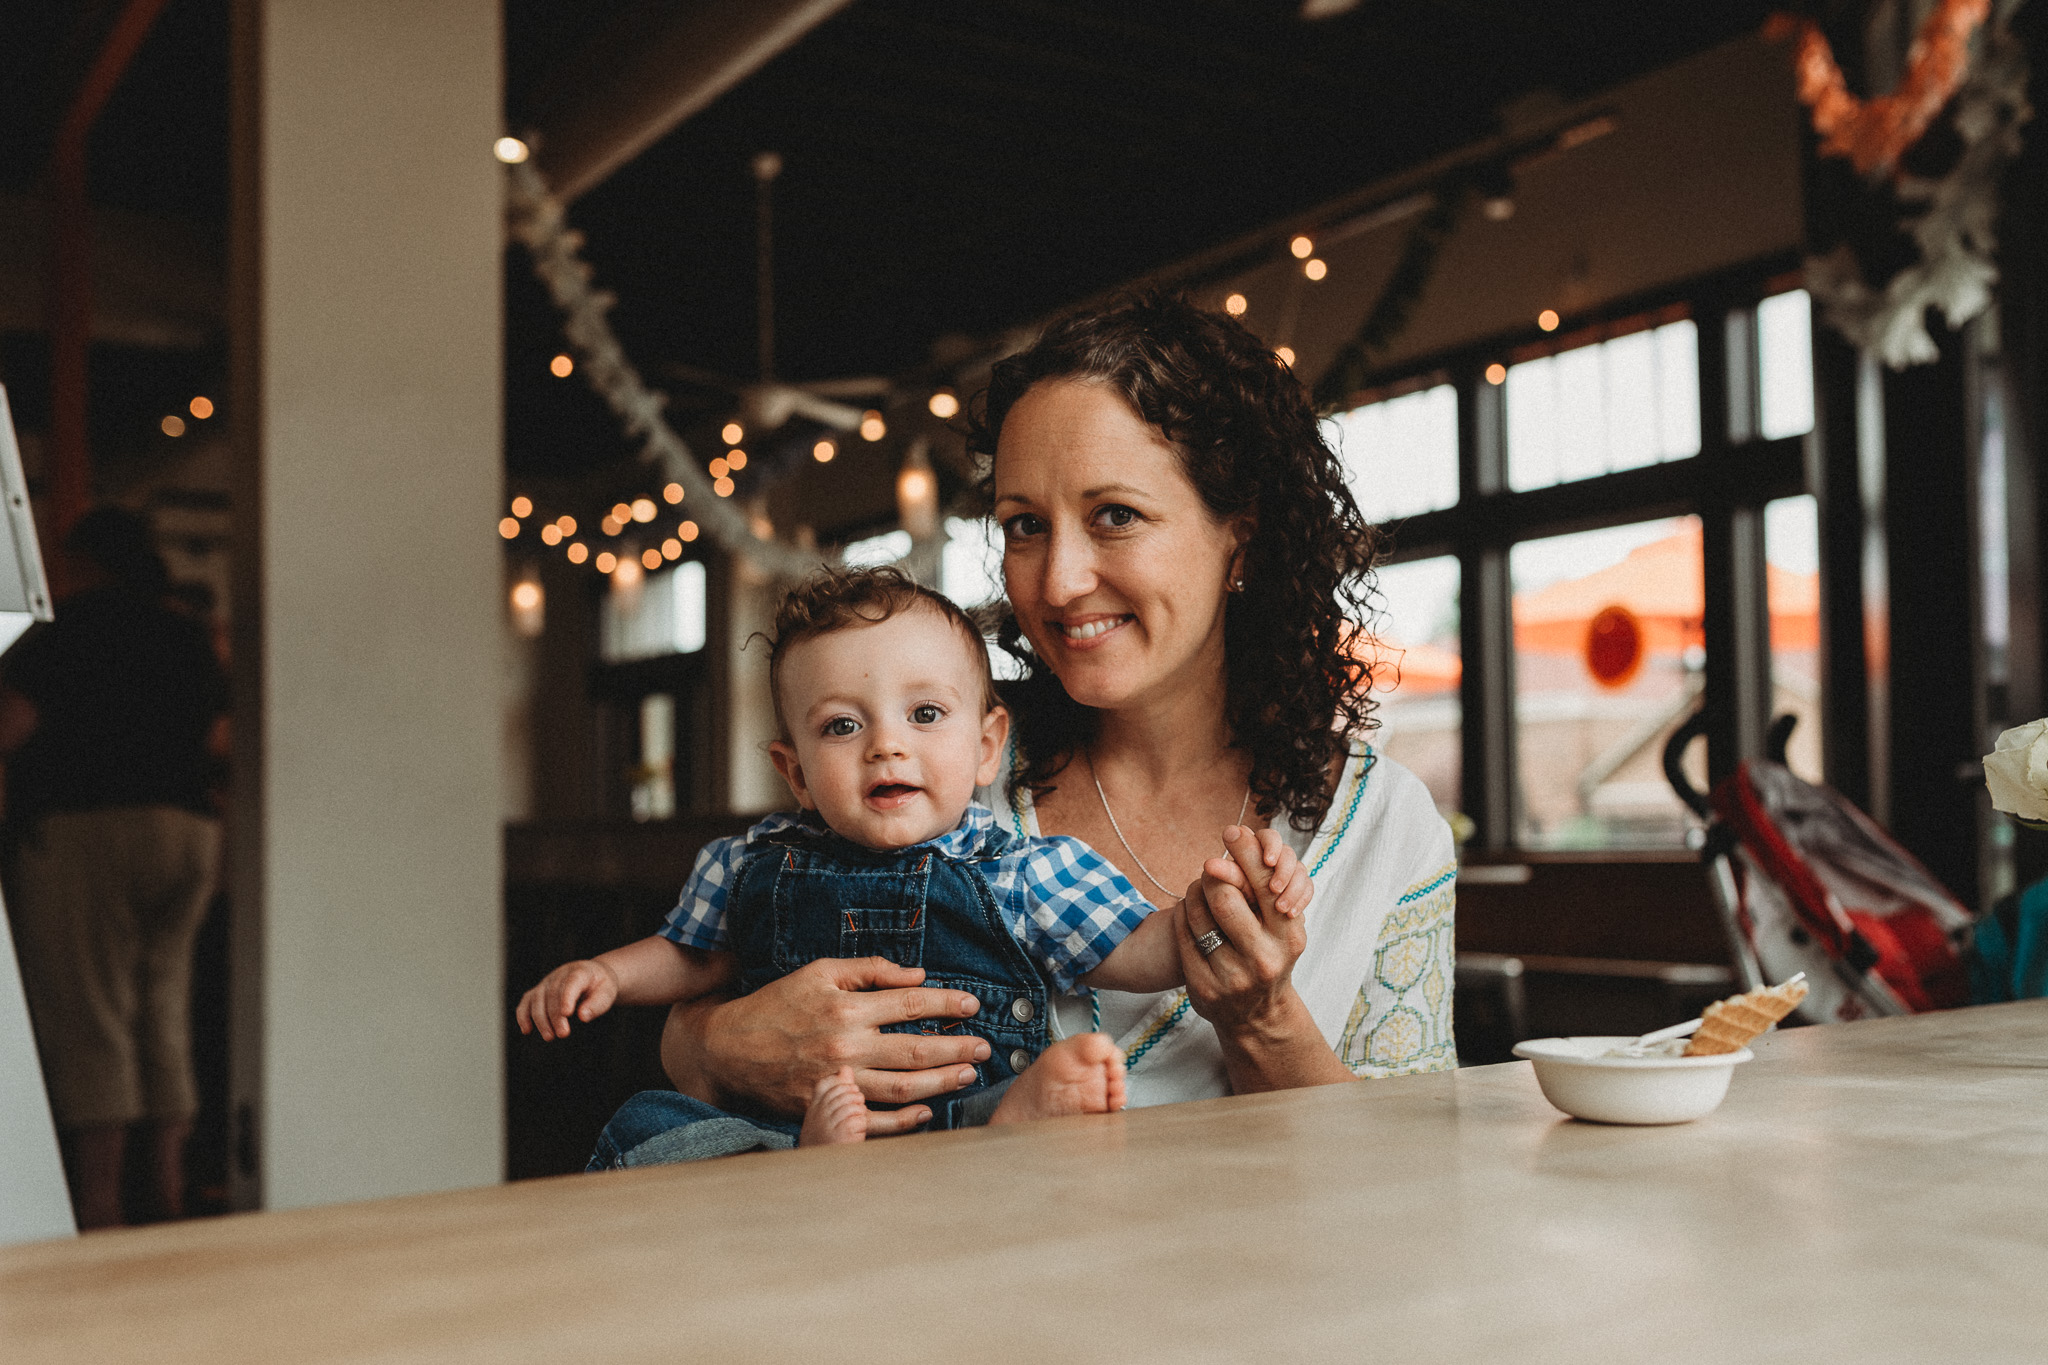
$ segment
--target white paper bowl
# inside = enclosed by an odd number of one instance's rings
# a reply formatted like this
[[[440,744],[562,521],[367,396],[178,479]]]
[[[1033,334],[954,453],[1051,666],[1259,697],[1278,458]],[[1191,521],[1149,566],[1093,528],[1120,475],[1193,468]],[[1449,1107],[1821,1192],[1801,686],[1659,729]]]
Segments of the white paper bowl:
[[[1614,1124],[1657,1125],[1691,1121],[1712,1112],[1724,1099],[1735,1065],[1753,1059],[1748,1048],[1727,1054],[1705,1056],[1626,1058],[1599,1055],[1632,1039],[1625,1037],[1580,1036],[1530,1040],[1515,1045],[1514,1055],[1530,1060],[1544,1097],[1561,1111],[1581,1119]]]

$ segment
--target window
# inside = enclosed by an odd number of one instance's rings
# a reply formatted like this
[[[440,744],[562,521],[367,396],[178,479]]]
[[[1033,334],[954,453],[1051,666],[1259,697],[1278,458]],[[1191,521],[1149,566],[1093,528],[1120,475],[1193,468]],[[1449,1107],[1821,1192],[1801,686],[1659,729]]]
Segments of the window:
[[[1787,763],[1798,776],[1817,783],[1822,780],[1819,632],[1819,540],[1817,502],[1810,494],[1768,502],[1764,514],[1765,547],[1773,693],[1772,717],[1789,714],[1798,718],[1787,749]]]
[[[1443,556],[1383,567],[1376,572],[1380,608],[1371,634],[1376,648],[1373,687],[1380,704],[1375,714],[1381,726],[1372,738],[1375,747],[1422,778],[1440,811],[1447,815],[1460,809],[1461,745],[1459,602],[1460,570],[1456,557]]]
[[[1697,330],[1692,320],[1685,319],[1510,366],[1505,374],[1509,486],[1519,492],[1695,455],[1700,449]]]
[[[706,640],[706,581],[704,564],[690,560],[670,569],[647,575],[636,588],[608,590],[600,608],[600,658],[607,663],[620,663],[702,651]]]
[[[1357,408],[1327,420],[1326,435],[1345,463],[1351,490],[1367,520],[1377,523],[1453,506],[1458,499],[1458,441],[1456,389],[1450,384],[1442,384]]]
[[[1811,430],[1814,422],[1814,398],[1811,361],[1811,304],[1806,290],[1795,290],[1764,299],[1755,309],[1760,383],[1760,432],[1768,440],[1802,435]]]
[[[985,518],[973,520],[950,517],[945,522],[947,541],[941,553],[939,589],[943,594],[966,609],[972,609],[995,600],[1003,595],[1000,542],[992,519]]]
[[[1702,687],[1705,656],[1701,522],[1687,516],[1525,541],[1510,551],[1516,681],[1517,761],[1521,787],[1522,843],[1529,848],[1586,849],[1681,845],[1688,825],[1684,808],[1663,777],[1660,758],[1665,740],[1694,710]]]
[[[630,804],[633,818],[637,821],[671,818],[676,812],[676,788],[674,772],[675,700],[669,693],[653,693],[642,697],[639,708],[639,762],[631,774]]]

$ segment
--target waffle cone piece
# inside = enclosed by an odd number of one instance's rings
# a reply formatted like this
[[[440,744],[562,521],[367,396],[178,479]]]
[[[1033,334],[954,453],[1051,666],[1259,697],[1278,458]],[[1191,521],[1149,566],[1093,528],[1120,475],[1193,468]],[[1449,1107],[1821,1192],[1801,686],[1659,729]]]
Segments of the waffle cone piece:
[[[1701,1025],[1691,1038],[1684,1055],[1689,1056],[1734,1053],[1785,1017],[1807,996],[1808,989],[1804,981],[1795,980],[1775,987],[1755,989],[1709,1005],[1703,1012]]]

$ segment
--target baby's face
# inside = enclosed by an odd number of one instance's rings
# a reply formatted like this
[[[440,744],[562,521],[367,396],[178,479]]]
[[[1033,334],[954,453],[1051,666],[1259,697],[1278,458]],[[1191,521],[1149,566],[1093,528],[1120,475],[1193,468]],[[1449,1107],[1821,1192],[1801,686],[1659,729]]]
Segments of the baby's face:
[[[803,808],[817,810],[835,832],[868,848],[897,849],[935,837],[957,824],[977,785],[993,781],[1007,734],[1008,713],[999,708],[984,716],[981,662],[963,633],[936,610],[915,607],[878,624],[834,631],[793,645],[780,665],[781,702],[792,740],[771,745],[771,755]]]

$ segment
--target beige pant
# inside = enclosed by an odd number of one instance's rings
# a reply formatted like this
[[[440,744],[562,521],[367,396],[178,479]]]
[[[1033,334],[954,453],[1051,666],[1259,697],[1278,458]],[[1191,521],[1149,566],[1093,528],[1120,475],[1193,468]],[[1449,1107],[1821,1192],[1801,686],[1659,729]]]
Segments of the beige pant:
[[[221,836],[219,822],[172,806],[149,806],[47,815],[19,848],[9,905],[41,1060],[56,1121],[66,1127],[191,1118],[199,1107],[190,1054],[190,981],[195,937],[217,883]]]

